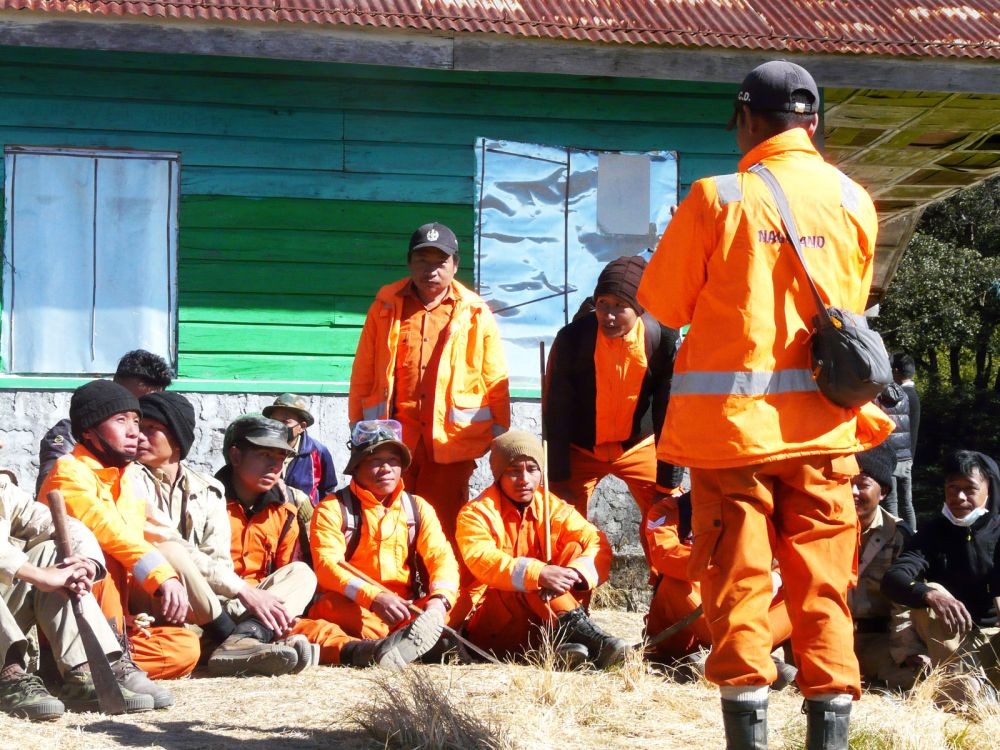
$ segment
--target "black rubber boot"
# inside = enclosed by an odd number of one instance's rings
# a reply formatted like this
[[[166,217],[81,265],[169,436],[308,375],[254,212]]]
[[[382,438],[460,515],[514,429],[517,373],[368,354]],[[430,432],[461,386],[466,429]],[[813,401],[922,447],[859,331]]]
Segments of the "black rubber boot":
[[[851,704],[837,705],[830,701],[817,701],[808,699],[803,702],[802,711],[807,717],[806,750],[848,750],[848,741]]]
[[[736,701],[721,699],[727,750],[767,750],[767,713],[768,705],[767,701]]]

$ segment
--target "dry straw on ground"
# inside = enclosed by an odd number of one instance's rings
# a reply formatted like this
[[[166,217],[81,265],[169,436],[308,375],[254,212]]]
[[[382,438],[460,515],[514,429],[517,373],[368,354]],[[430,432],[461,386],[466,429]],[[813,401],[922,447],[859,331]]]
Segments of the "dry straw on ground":
[[[635,659],[611,673],[559,673],[541,666],[422,666],[397,674],[324,667],[281,678],[195,679],[174,682],[177,705],[167,711],[113,718],[90,714],[69,715],[51,724],[30,724],[0,715],[0,748],[31,750],[99,750],[103,748],[163,748],[167,750],[270,750],[412,748],[560,749],[585,748],[717,748],[723,746],[717,691],[705,684],[676,684]],[[867,694],[853,709],[852,748],[867,750],[984,750],[998,746],[1000,711],[979,706],[978,715],[954,715],[935,708],[930,684],[906,700]],[[771,749],[802,749],[805,723],[799,694],[788,692],[773,695],[770,715]],[[596,615],[606,629],[637,640],[642,618],[634,614],[601,612]]]

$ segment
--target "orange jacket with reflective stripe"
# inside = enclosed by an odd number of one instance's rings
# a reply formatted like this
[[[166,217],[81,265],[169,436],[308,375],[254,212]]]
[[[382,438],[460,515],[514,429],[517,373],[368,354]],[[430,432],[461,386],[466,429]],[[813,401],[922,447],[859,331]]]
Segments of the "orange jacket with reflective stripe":
[[[464,506],[457,518],[456,542],[467,567],[480,584],[472,599],[476,600],[486,587],[507,591],[527,592],[540,590],[539,576],[546,563],[544,559],[543,498],[541,490],[536,490],[533,500],[523,512],[502,494],[497,484],[493,484],[478,497]],[[550,493],[551,512],[550,531],[553,558],[565,545],[577,543],[582,551],[569,565],[581,574],[591,589],[608,578],[612,555],[610,545],[604,534],[567,503]]]
[[[454,316],[447,327],[437,373],[434,412],[432,455],[436,463],[451,463],[478,458],[486,452],[493,437],[507,430],[510,425],[510,402],[507,372],[501,339],[493,316],[485,302],[472,291],[453,280],[452,291],[456,298]],[[395,362],[403,303],[400,293],[411,281],[407,278],[382,287],[370,308],[358,345],[352,370],[348,406],[351,423],[366,419],[383,419],[390,415],[394,396]],[[420,436],[404,435],[404,440],[412,450]]]
[[[298,520],[298,505],[288,501],[289,495],[299,503],[311,504],[305,494],[280,482],[266,492],[267,498],[252,516],[236,497],[226,497],[226,507],[230,524],[231,554],[235,573],[252,585],[256,585],[270,574],[292,562],[296,555],[300,532]]]
[[[158,550],[144,538],[147,499],[129,469],[106,468],[81,444],[77,442],[72,453],[61,457],[50,472],[40,490],[39,500],[47,503],[47,492],[59,490],[64,498],[68,514],[78,519],[92,531],[105,554],[118,562],[147,593],[154,594],[166,580],[179,576]]]
[[[860,314],[865,308],[873,271],[877,218],[872,201],[865,190],[823,160],[802,128],[795,128],[768,139],[743,156],[736,174],[698,180],[675,213],[643,277],[637,299],[657,319],[669,327],[691,326],[676,358],[670,403],[657,451],[660,460],[700,468],[734,467],[799,456],[856,453],[881,442],[893,429],[892,422],[872,403],[854,411],[837,406],[821,395],[811,375],[809,336],[816,307],[791,245],[785,240],[778,209],[763,180],[745,170],[762,160],[783,187],[797,223],[809,269],[825,303]]]
[[[387,508],[375,496],[352,481],[350,487],[361,504],[361,518],[355,533],[360,535],[353,556],[348,562],[404,599],[412,599],[408,519],[401,497],[404,485],[400,481]],[[341,503],[336,495],[328,495],[317,507],[312,519],[310,537],[311,551],[320,591],[341,594],[368,609],[381,589],[355,576],[341,566],[346,550]],[[429,594],[443,596],[453,605],[459,593],[459,569],[453,551],[443,532],[433,507],[422,498],[414,494],[413,499],[420,517],[418,532],[414,539],[416,550],[427,570]]]

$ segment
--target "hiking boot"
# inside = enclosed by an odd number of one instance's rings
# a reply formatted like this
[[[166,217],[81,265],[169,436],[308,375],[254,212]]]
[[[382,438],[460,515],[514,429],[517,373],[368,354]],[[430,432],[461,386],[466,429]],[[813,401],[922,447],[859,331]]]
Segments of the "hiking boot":
[[[579,643],[587,648],[590,660],[601,670],[623,662],[629,647],[625,640],[607,634],[593,622],[582,606],[574,610],[559,614],[555,640],[568,643]]]
[[[164,709],[174,704],[174,698],[171,692],[164,686],[150,679],[145,671],[136,665],[131,656],[131,645],[127,636],[119,634],[119,641],[122,647],[122,654],[118,661],[111,664],[112,671],[117,681],[122,688],[138,694],[149,695],[153,700],[153,709]]]
[[[806,750],[848,750],[848,740],[851,702],[804,700],[801,712],[807,715]]]
[[[249,634],[234,632],[210,656],[206,666],[210,674],[217,677],[247,675],[277,676],[293,672],[299,661],[299,656],[295,648],[281,643],[265,643]]]
[[[63,685],[59,693],[59,699],[65,704],[66,708],[72,711],[84,711],[101,712],[95,686],[90,672],[83,670],[71,670],[63,675]],[[154,710],[154,698],[150,695],[134,692],[122,686],[122,693],[127,714]]]
[[[313,644],[303,635],[293,635],[279,642],[295,650],[297,657],[297,662],[289,674],[297,674],[309,667],[318,665],[318,644]]]
[[[49,693],[41,679],[36,675],[21,671],[9,679],[0,680],[0,711],[16,717],[37,721],[53,720],[62,716],[65,710],[64,704]]]
[[[573,671],[583,666],[589,657],[589,653],[587,647],[578,643],[561,643],[555,647],[555,669],[562,671]]]
[[[341,664],[361,667],[376,665],[389,670],[398,670],[430,651],[440,639],[444,624],[442,615],[437,610],[428,610],[404,626],[383,639],[353,641],[345,646],[341,654]]]
[[[722,699],[721,701],[727,750],[767,750],[768,745],[767,736],[767,713],[768,705],[767,701],[741,701]]]
[[[772,691],[780,691],[793,684],[797,675],[797,668],[776,657],[772,657],[777,669],[777,678],[770,686]]]

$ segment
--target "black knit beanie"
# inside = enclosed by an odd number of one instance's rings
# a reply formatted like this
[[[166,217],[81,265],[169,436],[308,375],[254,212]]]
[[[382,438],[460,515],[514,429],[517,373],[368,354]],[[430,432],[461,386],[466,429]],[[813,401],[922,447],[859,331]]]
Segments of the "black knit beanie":
[[[186,458],[194,442],[194,429],[196,420],[194,407],[186,397],[176,392],[155,392],[141,396],[139,401],[144,417],[162,423],[171,433],[179,446],[181,459]]]
[[[639,285],[646,266],[646,260],[640,256],[625,256],[610,262],[600,273],[594,292],[594,299],[603,294],[612,294],[622,299],[640,315],[645,312],[636,299]]]
[[[142,411],[137,398],[123,386],[108,380],[95,380],[76,389],[71,397],[70,410],[71,429],[75,440],[82,441],[82,432],[116,414],[133,411],[141,415]]]
[[[897,464],[895,450],[890,447],[887,441],[875,447],[855,455],[862,472],[878,482],[886,493],[891,491],[893,474]]]

